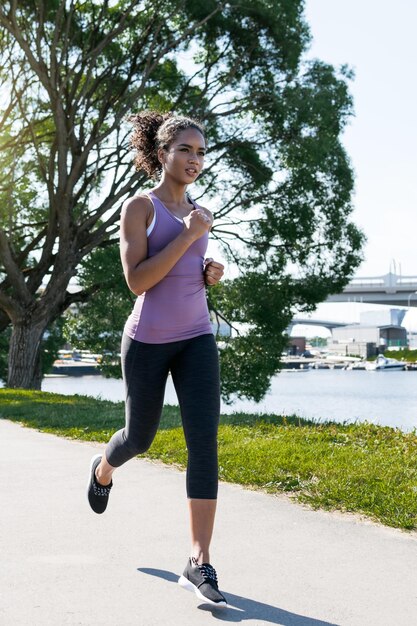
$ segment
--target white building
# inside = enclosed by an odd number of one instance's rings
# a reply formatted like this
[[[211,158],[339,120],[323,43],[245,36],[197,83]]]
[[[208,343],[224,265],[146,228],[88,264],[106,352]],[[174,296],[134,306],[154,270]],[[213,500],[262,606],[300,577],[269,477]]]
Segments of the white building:
[[[401,324],[406,312],[404,309],[390,309],[388,310],[368,311],[360,314],[360,322],[355,324],[351,324],[333,329],[332,334],[333,342],[327,347],[332,351],[336,351],[339,345],[341,354],[355,354],[367,357],[378,352],[384,351],[387,348],[400,347],[406,347],[408,343],[407,338],[407,330]]]

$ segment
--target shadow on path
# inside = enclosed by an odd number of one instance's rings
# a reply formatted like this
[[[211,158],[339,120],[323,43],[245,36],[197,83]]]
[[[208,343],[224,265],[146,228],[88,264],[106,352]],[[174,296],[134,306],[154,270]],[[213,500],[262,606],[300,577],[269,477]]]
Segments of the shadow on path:
[[[251,619],[256,619],[284,626],[340,626],[330,622],[304,616],[289,612],[274,606],[229,593],[223,589],[229,604],[227,609],[214,607],[208,604],[201,604],[198,608],[203,611],[210,612],[215,618],[225,622],[240,622]],[[142,567],[137,569],[139,572],[160,578],[172,583],[177,583],[178,579],[178,575],[166,570]]]

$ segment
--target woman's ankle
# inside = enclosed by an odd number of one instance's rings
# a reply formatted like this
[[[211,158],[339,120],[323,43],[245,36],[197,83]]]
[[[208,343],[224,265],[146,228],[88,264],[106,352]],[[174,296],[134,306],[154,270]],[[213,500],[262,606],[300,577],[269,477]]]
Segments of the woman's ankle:
[[[204,563],[210,563],[210,558],[209,551],[207,550],[203,550],[198,548],[194,548],[191,553],[191,558],[197,562],[200,565]]]
[[[107,486],[111,483],[112,479],[112,471],[111,473],[107,473],[103,472],[102,468],[100,463],[96,469],[95,476],[97,482],[102,486]]]

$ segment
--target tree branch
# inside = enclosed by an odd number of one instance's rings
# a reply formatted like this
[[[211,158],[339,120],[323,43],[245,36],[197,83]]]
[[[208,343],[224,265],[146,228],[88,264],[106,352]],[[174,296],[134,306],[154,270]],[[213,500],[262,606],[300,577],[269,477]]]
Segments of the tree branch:
[[[0,306],[5,312],[10,320],[14,320],[17,316],[22,314],[22,309],[16,301],[1,290],[0,291]]]
[[[0,258],[2,261],[7,275],[17,294],[26,307],[32,303],[32,297],[28,289],[22,274],[14,258],[10,244],[6,234],[3,229],[0,229]],[[9,305],[12,300],[8,299]],[[7,297],[5,293],[3,297]]]
[[[230,321],[215,308],[210,300],[209,301],[209,309],[213,311],[215,313],[216,317],[221,319],[229,325],[232,329],[236,331],[236,332],[240,337],[240,333],[239,329],[234,326],[233,325]],[[220,325],[217,319],[217,331],[219,331]]]

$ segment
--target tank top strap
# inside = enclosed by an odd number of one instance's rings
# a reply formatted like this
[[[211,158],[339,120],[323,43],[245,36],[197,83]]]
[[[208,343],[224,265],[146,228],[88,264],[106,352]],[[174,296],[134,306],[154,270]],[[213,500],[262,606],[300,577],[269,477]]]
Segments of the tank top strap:
[[[187,195],[187,197],[190,203],[193,207],[194,209],[198,209],[200,208],[198,204],[190,197],[192,196]]]
[[[162,204],[161,200],[156,196],[153,191],[149,191],[145,193],[149,198],[154,206],[157,205],[159,209],[160,208]]]

